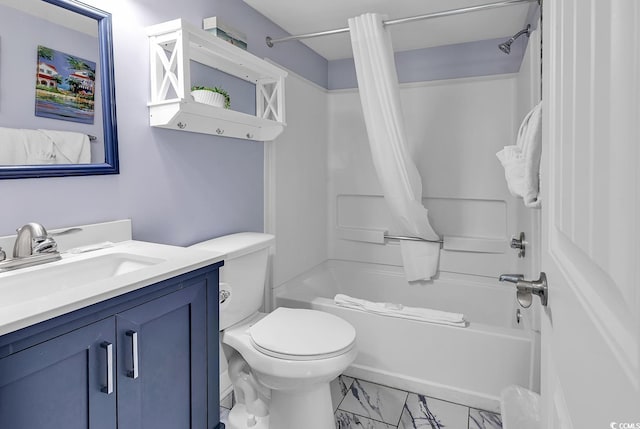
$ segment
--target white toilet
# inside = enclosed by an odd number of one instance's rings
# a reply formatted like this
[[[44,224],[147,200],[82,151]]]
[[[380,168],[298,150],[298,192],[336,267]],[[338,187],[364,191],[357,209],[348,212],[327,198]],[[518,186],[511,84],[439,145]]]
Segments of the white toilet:
[[[258,312],[263,303],[269,251],[274,241],[273,235],[258,233],[238,233],[197,244],[191,247],[220,252],[227,255],[220,273],[220,323],[222,343],[237,351],[229,360],[229,374],[234,386],[237,402],[229,416],[229,429],[331,429],[335,428],[329,382],[343,372],[355,359],[357,352],[355,345],[355,330],[349,323],[334,315],[316,310],[279,308],[268,314]]]

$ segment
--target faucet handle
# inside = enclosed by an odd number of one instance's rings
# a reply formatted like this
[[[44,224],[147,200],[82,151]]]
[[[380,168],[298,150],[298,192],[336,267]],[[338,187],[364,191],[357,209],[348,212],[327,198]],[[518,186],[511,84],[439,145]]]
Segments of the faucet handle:
[[[34,237],[33,239],[32,250],[33,248],[32,254],[51,253],[57,253],[57,244],[55,240],[49,236],[44,237]]]
[[[4,261],[6,258],[6,253],[2,248],[1,246],[0,249],[0,261]]]

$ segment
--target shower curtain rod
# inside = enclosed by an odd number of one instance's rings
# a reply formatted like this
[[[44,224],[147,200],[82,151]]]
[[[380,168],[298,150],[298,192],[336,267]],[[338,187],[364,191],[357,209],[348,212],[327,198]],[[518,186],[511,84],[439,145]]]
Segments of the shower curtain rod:
[[[463,8],[449,10],[417,16],[385,21],[382,23],[386,26],[400,24],[422,20],[460,14],[470,12],[490,9],[522,3],[527,3],[535,1],[540,2],[540,0],[506,0],[498,2]],[[274,39],[269,36],[266,37],[266,43],[268,47],[272,47],[277,43],[295,40],[304,39],[349,32],[349,27],[344,28],[303,34]]]

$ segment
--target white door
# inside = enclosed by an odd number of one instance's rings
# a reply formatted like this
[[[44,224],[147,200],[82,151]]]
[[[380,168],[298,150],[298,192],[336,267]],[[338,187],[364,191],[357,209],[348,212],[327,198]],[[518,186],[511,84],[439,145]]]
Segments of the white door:
[[[544,133],[542,185],[543,199],[543,229],[542,268],[547,274],[549,286],[549,303],[542,316],[542,380],[543,428],[640,429],[640,132],[640,66],[640,0],[545,0],[543,6],[544,57],[543,62]]]

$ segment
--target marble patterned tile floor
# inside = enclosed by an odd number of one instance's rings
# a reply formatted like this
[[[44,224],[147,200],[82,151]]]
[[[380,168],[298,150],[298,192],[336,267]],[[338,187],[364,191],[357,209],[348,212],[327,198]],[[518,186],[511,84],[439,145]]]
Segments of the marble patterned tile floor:
[[[342,375],[331,382],[331,394],[335,417],[336,429],[502,429],[501,415],[489,411],[476,409],[446,401],[385,386],[370,382]],[[221,400],[220,407],[221,421],[226,424],[228,413],[233,404],[233,399],[231,394]]]
[[[331,383],[332,399],[334,405],[336,429],[498,429],[502,429],[501,415],[484,410],[479,410],[462,405],[369,382],[348,377],[342,375]]]

